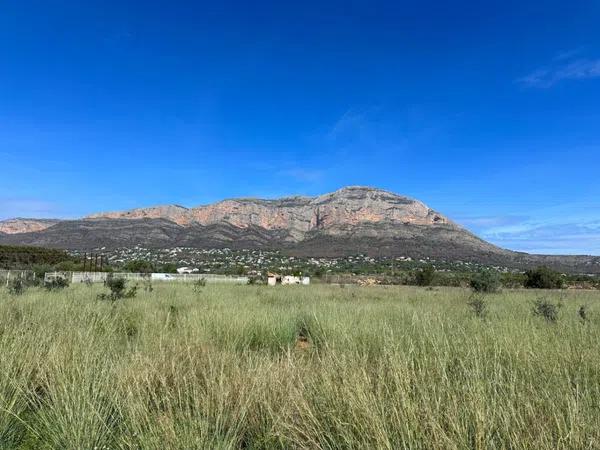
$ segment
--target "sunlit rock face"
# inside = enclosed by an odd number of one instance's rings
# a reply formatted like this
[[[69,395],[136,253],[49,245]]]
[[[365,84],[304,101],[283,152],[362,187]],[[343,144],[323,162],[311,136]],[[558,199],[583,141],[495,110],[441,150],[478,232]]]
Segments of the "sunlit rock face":
[[[99,218],[122,219],[163,218],[184,226],[195,224],[206,226],[225,222],[240,228],[255,226],[268,230],[286,230],[296,239],[302,239],[303,235],[313,230],[320,230],[336,235],[349,227],[362,224],[375,223],[426,225],[450,224],[450,221],[421,202],[378,189],[366,187],[347,187],[334,192],[316,197],[292,197],[274,200],[248,199],[239,199],[225,200],[214,204],[192,208],[186,208],[174,205],[135,209],[129,211],[94,214],[88,218]]]
[[[41,231],[44,230],[57,223],[59,220],[47,219],[32,219],[17,218],[0,221],[0,233],[11,234],[16,234]]]

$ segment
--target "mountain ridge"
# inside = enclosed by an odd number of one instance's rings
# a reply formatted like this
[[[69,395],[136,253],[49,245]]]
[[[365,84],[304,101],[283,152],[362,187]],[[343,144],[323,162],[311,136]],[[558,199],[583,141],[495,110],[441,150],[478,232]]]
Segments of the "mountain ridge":
[[[445,216],[417,200],[381,189],[362,186],[349,186],[333,192],[313,197],[293,196],[276,199],[238,198],[190,208],[179,205],[161,205],[124,211],[96,213],[77,220],[33,219],[11,219],[0,223],[0,244],[33,245],[70,249],[112,248],[137,245],[158,248],[179,246],[211,248],[225,247],[277,249],[300,256],[342,256],[364,252],[373,256],[405,256],[467,261],[519,268],[545,263],[561,270],[600,274],[600,258],[588,256],[554,256],[530,255],[500,248],[483,240]],[[23,228],[19,230],[19,220],[23,221]]]

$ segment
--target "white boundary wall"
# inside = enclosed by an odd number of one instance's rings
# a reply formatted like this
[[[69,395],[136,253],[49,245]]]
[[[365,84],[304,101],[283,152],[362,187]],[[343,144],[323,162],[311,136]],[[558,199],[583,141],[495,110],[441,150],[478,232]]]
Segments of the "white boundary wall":
[[[242,276],[235,276],[212,274],[176,274],[154,273],[149,274],[135,273],[112,273],[113,277],[123,278],[128,280],[137,281],[146,281],[177,282],[194,282],[203,279],[208,283],[239,284],[248,284],[248,277]],[[51,280],[52,278],[61,277],[69,279],[71,283],[81,283],[85,282],[100,283],[104,282],[109,274],[108,272],[50,272],[45,274],[45,281]]]
[[[36,277],[35,272],[27,270],[0,270],[0,283],[8,286],[11,279],[19,278],[25,280],[35,280]]]

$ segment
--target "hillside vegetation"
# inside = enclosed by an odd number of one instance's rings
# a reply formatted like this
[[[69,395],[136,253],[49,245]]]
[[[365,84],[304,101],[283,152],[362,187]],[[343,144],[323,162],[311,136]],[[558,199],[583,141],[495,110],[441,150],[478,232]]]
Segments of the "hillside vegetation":
[[[61,250],[40,247],[18,246],[6,246],[0,245],[0,269],[23,269],[30,268],[35,265],[55,265],[62,262],[74,260],[65,251]]]
[[[97,300],[104,287],[83,285],[52,291],[29,287],[21,296],[0,292],[0,449],[68,449],[333,448],[445,448],[529,448],[533,449],[592,448],[600,447],[600,358],[597,345],[600,340],[600,294],[596,292],[507,291],[476,298],[467,290],[444,288],[311,286],[307,288],[250,286],[155,285],[138,290],[137,297],[113,301]]]

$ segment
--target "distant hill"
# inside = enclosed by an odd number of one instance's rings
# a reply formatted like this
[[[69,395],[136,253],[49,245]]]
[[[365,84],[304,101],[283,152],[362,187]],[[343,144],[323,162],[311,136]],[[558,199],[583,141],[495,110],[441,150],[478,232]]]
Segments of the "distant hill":
[[[11,234],[42,231],[57,223],[61,220],[53,219],[38,219],[17,218],[0,221],[0,234]]]
[[[233,199],[194,208],[171,205],[97,214],[78,220],[55,221],[47,219],[14,219],[0,223],[0,243],[8,244],[33,245],[69,249],[113,248],[139,245],[151,248],[161,248],[179,246],[209,248],[227,247],[241,249],[265,248],[278,249],[300,256],[344,256],[361,253],[377,256],[409,256],[415,258],[427,257],[452,261],[460,260],[518,268],[546,264],[559,270],[586,273],[600,273],[600,257],[582,256],[552,256],[532,255],[505,250],[484,241],[438,212],[419,201],[379,189],[367,187],[347,187],[334,192],[316,197],[292,197],[273,200],[251,199]]]

